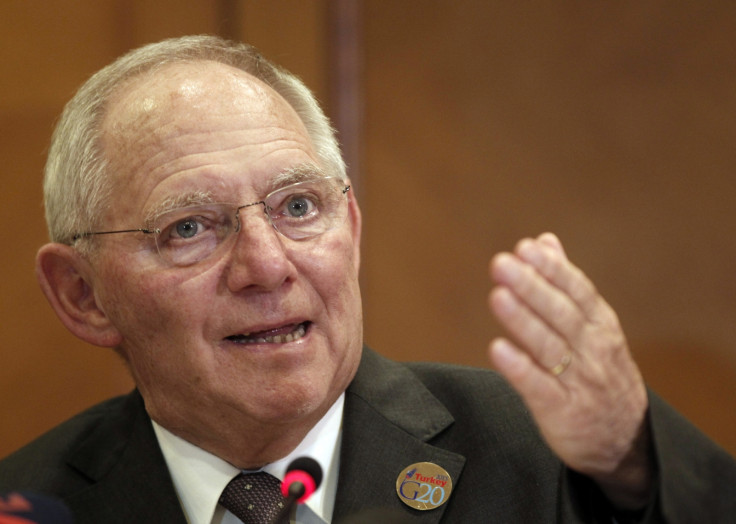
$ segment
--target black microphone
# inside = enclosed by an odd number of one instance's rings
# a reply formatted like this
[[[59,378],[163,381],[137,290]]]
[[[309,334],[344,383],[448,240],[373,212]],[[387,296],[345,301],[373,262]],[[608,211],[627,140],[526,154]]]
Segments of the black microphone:
[[[296,504],[304,503],[319,486],[322,480],[322,469],[317,461],[309,457],[299,457],[291,462],[287,468],[286,473],[281,485],[281,491],[286,500],[282,509],[273,521],[273,524],[279,524],[284,522],[288,522],[288,518]]]
[[[16,491],[7,493],[0,493],[0,524],[73,524],[71,512],[65,504],[54,498],[42,494],[23,491]]]

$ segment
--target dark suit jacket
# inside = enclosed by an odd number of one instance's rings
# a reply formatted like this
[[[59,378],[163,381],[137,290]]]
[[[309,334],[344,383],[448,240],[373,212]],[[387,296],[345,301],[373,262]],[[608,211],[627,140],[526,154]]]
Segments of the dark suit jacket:
[[[541,439],[521,400],[500,377],[490,371],[437,364],[404,364],[391,362],[366,349],[358,373],[346,393],[339,483],[334,516],[335,523],[368,508],[393,508],[408,522],[508,523],[606,521],[607,506],[593,485],[562,466]],[[25,489],[59,496],[72,509],[78,523],[142,523],[185,524],[185,519],[140,394],[136,392],[100,404],[71,419],[0,462],[0,492]],[[668,522],[727,522],[726,518],[736,518],[736,462],[653,395],[650,413],[659,468],[659,490],[651,504],[646,519],[654,523],[666,517]],[[454,486],[448,502],[436,509],[422,512],[405,507],[396,494],[396,480],[404,468],[416,462],[433,462],[449,472]]]

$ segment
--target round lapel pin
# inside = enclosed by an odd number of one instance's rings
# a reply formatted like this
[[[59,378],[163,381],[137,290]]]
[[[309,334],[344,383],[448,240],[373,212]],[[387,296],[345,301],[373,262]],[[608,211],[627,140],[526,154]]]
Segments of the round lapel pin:
[[[434,509],[447,502],[452,490],[452,479],[447,471],[434,463],[423,462],[413,464],[404,469],[397,478],[396,487],[397,494],[401,501],[410,507],[421,511]]]

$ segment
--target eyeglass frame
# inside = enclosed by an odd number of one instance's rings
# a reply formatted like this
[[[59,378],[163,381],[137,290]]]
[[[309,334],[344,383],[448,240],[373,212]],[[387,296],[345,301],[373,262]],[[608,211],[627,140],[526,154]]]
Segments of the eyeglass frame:
[[[286,238],[290,238],[278,229],[271,219],[269,213],[270,208],[266,203],[270,196],[287,188],[310,182],[310,180],[303,180],[276,189],[267,194],[263,199],[235,207],[234,213],[237,226],[233,232],[239,232],[242,226],[240,218],[240,210],[258,205],[262,205],[269,224],[275,231]],[[156,228],[144,227],[144,228],[98,231],[91,231],[80,233],[76,233],[71,237],[72,245],[79,240],[95,236],[128,233],[160,234],[162,229]],[[344,196],[351,189],[351,185],[347,184],[341,190]],[[337,178],[344,182],[340,177],[325,177],[325,179]],[[328,230],[327,230],[314,236],[320,235]],[[155,219],[150,221],[155,222]],[[212,204],[218,204],[213,202]]]

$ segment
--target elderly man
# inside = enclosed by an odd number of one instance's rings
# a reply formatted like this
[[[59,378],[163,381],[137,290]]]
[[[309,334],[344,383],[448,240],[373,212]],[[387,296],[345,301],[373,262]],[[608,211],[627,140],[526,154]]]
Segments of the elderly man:
[[[401,522],[520,522],[715,519],[736,511],[736,467],[730,457],[647,392],[614,313],[583,274],[569,262],[555,235],[521,241],[515,250],[493,259],[490,306],[512,337],[492,342],[489,356],[518,394],[493,372],[433,364],[397,364],[363,347],[359,273],[361,216],[330,124],[303,83],[245,46],[206,36],[164,41],[129,53],[92,77],[67,106],[53,138],[45,177],[45,198],[51,242],[38,250],[37,273],[42,289],[64,325],[80,339],[119,352],[135,378],[136,392],[89,409],[0,462],[0,489],[32,490],[61,497],[80,523],[153,522],[196,523],[270,522],[281,510],[249,495],[281,477],[294,457],[312,456],[325,473],[321,487],[296,513],[297,522],[371,521],[365,510],[384,509]]]

